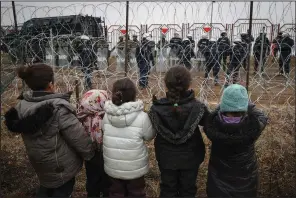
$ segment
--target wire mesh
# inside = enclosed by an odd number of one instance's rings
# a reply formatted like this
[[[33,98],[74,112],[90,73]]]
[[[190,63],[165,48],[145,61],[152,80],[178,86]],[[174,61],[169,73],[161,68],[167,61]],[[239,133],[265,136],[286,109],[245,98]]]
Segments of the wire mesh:
[[[16,103],[16,98],[24,89],[20,79],[16,77],[15,69],[21,65],[28,65],[38,62],[44,62],[54,67],[56,92],[63,92],[77,90],[80,96],[88,89],[87,85],[91,80],[92,88],[105,89],[111,94],[113,82],[124,77],[125,74],[138,85],[138,97],[145,102],[147,110],[151,104],[152,94],[160,97],[164,96],[166,91],[163,79],[167,70],[171,67],[177,65],[183,65],[189,68],[193,77],[191,88],[195,90],[197,98],[213,108],[218,103],[222,92],[225,85],[235,83],[246,85],[246,61],[249,46],[251,50],[249,92],[251,101],[264,110],[272,117],[275,110],[278,117],[273,119],[280,120],[277,127],[269,130],[288,127],[295,118],[295,47],[277,36],[281,32],[288,33],[290,38],[295,40],[295,2],[254,2],[252,30],[253,42],[243,42],[241,34],[247,33],[249,26],[249,2],[144,2],[129,2],[129,16],[128,65],[125,65],[125,47],[126,21],[125,2],[85,3],[70,3],[66,2],[44,3],[28,3],[16,4],[16,10],[18,31],[15,30],[12,6],[9,2],[2,2],[1,14],[1,108],[6,109]],[[152,59],[142,56],[145,60],[145,72],[138,63],[137,47],[142,48],[142,42],[144,38],[148,41]],[[218,40],[224,31],[229,40],[228,44],[221,48]],[[210,48],[204,49],[199,42],[202,38],[207,38],[213,42]],[[177,52],[170,42],[177,37],[182,41],[177,44]],[[88,56],[84,59],[82,54],[86,52]],[[188,35],[193,41],[187,42]],[[283,54],[283,48],[287,49],[287,53]],[[137,36],[137,40],[133,40],[133,36]],[[283,71],[279,68],[283,63]],[[89,63],[84,63],[87,58]]]

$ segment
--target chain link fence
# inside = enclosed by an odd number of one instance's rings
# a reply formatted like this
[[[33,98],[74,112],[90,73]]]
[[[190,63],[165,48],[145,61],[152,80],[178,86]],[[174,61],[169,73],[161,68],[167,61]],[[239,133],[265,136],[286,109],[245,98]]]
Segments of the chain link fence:
[[[15,72],[19,66],[43,62],[53,66],[55,73],[56,92],[77,91],[72,100],[74,105],[87,89],[90,78],[92,88],[107,90],[111,94],[113,82],[126,76],[134,81],[137,85],[141,85],[144,76],[148,79],[144,87],[138,86],[138,97],[144,101],[148,110],[151,104],[152,94],[161,97],[165,95],[165,88],[163,80],[166,71],[175,65],[184,65],[191,70],[193,81],[191,88],[195,90],[196,97],[208,105],[211,110],[217,105],[225,84],[238,83],[248,87],[251,101],[266,112],[270,118],[269,125],[257,143],[258,158],[260,165],[260,185],[259,192],[261,196],[295,196],[296,175],[295,168],[295,121],[295,45],[287,43],[280,35],[295,40],[295,2],[254,2],[252,20],[250,20],[250,2],[130,2],[127,9],[127,2],[83,3],[56,2],[52,3],[29,3],[15,4],[15,15],[11,2],[1,2],[1,115],[17,102],[16,98],[25,88]],[[152,151],[151,155],[153,168],[147,177],[147,191],[149,196],[157,196],[159,179],[156,163]],[[148,72],[144,73],[138,64],[137,46],[141,49],[144,38],[148,41],[151,55],[147,61]],[[207,170],[206,163],[201,168],[199,179],[199,193],[203,196]],[[230,42],[220,49],[218,41],[224,33]],[[212,43],[211,48],[203,48],[201,39],[209,39]],[[83,64],[85,59],[92,60],[90,65]],[[255,40],[246,41],[250,34]],[[209,59],[215,63],[208,67]],[[177,44],[171,42],[180,39]]]

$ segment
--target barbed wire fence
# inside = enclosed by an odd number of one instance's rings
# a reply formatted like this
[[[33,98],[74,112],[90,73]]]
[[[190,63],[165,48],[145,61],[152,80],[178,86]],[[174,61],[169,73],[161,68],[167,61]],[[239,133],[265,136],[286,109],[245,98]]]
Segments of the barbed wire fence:
[[[152,55],[151,61],[146,59],[148,84],[146,88],[138,87],[138,97],[146,103],[145,110],[149,109],[153,95],[160,97],[165,96],[165,86],[163,80],[166,70],[175,65],[189,66],[193,79],[192,88],[196,93],[196,97],[207,104],[212,109],[217,105],[225,84],[238,83],[248,87],[251,101],[268,114],[271,120],[265,136],[259,140],[258,152],[262,155],[260,162],[265,160],[260,170],[264,180],[261,194],[266,195],[290,195],[295,192],[292,187],[295,183],[295,171],[290,171],[288,175],[283,171],[289,168],[295,170],[291,164],[284,164],[282,160],[291,160],[288,155],[295,157],[295,142],[286,143],[284,140],[293,138],[295,126],[295,45],[289,46],[290,52],[287,56],[283,56],[281,50],[286,44],[279,40],[277,36],[282,32],[288,34],[290,38],[296,40],[295,2],[254,2],[251,8],[250,2],[148,2],[134,2],[79,3],[46,3],[48,5],[24,3],[15,5],[15,9],[9,2],[2,2],[1,13],[1,105],[2,111],[12,106],[16,101],[17,96],[25,89],[24,84],[16,76],[16,69],[22,65],[29,65],[35,62],[43,62],[53,66],[55,73],[55,84],[57,92],[75,91],[76,93],[72,99],[73,104],[77,103],[81,95],[88,89],[87,84],[91,78],[92,88],[104,89],[111,93],[113,82],[126,76],[134,81],[138,85],[142,78],[137,59],[137,47],[143,47],[141,43],[144,37],[148,40]],[[198,42],[204,37],[216,42],[224,31],[230,41],[229,45],[221,50],[216,50],[217,54],[211,49],[209,53],[214,66],[207,68],[206,56]],[[184,42],[178,46],[179,54],[174,52],[174,48],[169,42],[177,36]],[[244,44],[241,40],[241,34],[254,37],[254,41]],[[287,65],[283,75],[279,75],[281,59]],[[86,59],[91,60],[90,65],[86,66],[82,57],[87,47]],[[194,41],[189,45],[184,45],[189,35]],[[213,75],[217,68],[219,73],[217,79]],[[226,54],[226,62],[223,61],[222,54]],[[284,145],[288,153],[282,153]],[[194,56],[185,54],[193,51]],[[137,40],[133,40],[132,36],[137,36]],[[275,46],[279,46],[279,50],[274,50]],[[210,74],[205,78],[206,70]],[[229,69],[232,63],[233,70]],[[276,188],[272,188],[279,182]],[[270,152],[266,153],[269,148]]]

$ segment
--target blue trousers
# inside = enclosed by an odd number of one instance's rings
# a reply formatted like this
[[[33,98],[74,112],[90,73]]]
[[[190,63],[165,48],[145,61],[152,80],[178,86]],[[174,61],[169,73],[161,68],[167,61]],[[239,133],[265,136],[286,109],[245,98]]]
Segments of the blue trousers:
[[[150,69],[150,65],[149,62],[139,62],[138,65],[140,74],[139,83],[140,86],[146,88],[148,85],[148,77]]]
[[[84,74],[84,82],[85,80],[84,85],[84,87],[88,90],[90,90],[92,88],[92,84],[91,80],[92,76],[91,73],[92,75],[92,68],[90,67],[84,67],[82,70]]]

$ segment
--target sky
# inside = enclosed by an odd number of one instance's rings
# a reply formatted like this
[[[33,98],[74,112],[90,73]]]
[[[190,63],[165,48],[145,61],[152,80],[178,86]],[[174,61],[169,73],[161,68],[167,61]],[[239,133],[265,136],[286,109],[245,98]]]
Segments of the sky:
[[[172,25],[168,33],[168,38],[171,38],[174,32],[183,33],[180,31],[182,22],[191,26],[187,32],[193,34],[194,39],[199,39],[203,32],[202,28],[203,24],[211,23],[211,13],[213,13],[212,18],[212,23],[220,23],[212,26],[217,28],[212,30],[213,37],[218,38],[222,30],[227,30],[226,24],[231,24],[235,23],[235,27],[233,32],[232,38],[236,37],[241,33],[246,31],[248,27],[249,10],[250,2],[214,2],[212,11],[212,2],[178,2],[129,2],[129,24],[136,26],[130,28],[132,33],[136,32],[141,24],[148,24],[148,29],[155,41],[159,40],[160,34],[159,24],[178,24]],[[117,41],[120,33],[118,29],[125,29],[118,26],[125,25],[126,15],[126,2],[86,2],[82,3],[60,2],[16,2],[17,21],[20,24],[32,18],[60,16],[81,14],[86,15],[99,16],[105,18],[106,24],[109,28],[108,39],[114,46]],[[269,26],[266,30],[271,40],[277,33],[270,34],[272,31],[271,24],[291,24],[284,27],[290,30],[295,25],[295,1],[289,2],[254,2],[253,17],[254,29],[252,33],[254,37],[258,36],[265,23]],[[6,25],[13,26],[14,23],[11,2],[2,2],[1,13],[1,24]],[[289,33],[294,36],[294,32]],[[238,19],[244,19],[237,22]],[[139,35],[141,33],[134,33]]]
[[[211,19],[211,2],[138,2],[130,2],[130,15],[129,23],[134,25],[147,24],[156,24],[163,23],[167,24],[196,23],[210,23]],[[16,4],[17,17],[18,23],[22,23],[27,20],[35,17],[58,16],[76,14],[99,16],[104,17],[107,25],[125,25],[125,2],[98,2],[81,3],[61,2],[22,2]],[[291,23],[295,23],[295,2],[254,2],[254,7],[253,18],[269,19],[273,23],[278,24]],[[213,4],[213,23],[233,24],[238,19],[245,19],[249,18],[249,2],[217,2]],[[13,17],[11,5],[11,2],[2,2],[1,13],[1,25],[13,25]]]

